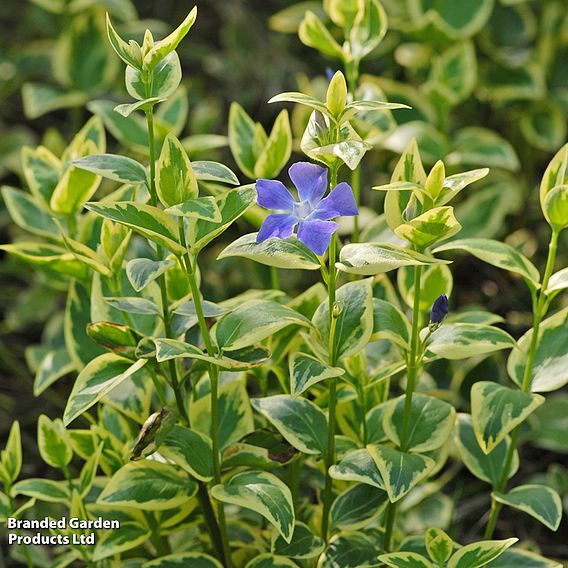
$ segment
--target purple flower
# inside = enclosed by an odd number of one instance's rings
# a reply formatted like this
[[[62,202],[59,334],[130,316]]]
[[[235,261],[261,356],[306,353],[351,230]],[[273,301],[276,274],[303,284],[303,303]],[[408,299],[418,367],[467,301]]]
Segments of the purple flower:
[[[288,169],[289,176],[298,191],[299,201],[296,201],[287,188],[278,180],[259,179],[256,183],[258,204],[265,208],[282,212],[268,215],[261,227],[257,237],[257,242],[262,242],[272,237],[284,239],[292,235],[295,227],[298,226],[298,239],[318,256],[323,255],[329,246],[332,234],[337,230],[338,224],[330,220],[339,216],[354,216],[358,214],[357,206],[350,186],[344,182],[340,183],[324,198],[328,183],[327,169],[308,162],[297,162]]]
[[[435,324],[441,323],[448,313],[449,309],[448,304],[448,299],[446,295],[442,294],[435,300],[432,306],[430,318],[430,323]]]

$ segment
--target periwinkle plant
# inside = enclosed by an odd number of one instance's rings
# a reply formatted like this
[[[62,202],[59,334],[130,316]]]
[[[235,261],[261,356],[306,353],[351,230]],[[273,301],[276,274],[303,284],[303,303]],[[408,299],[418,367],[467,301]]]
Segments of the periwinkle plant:
[[[325,101],[298,92],[279,94],[271,100],[306,105],[312,113],[300,145],[306,157],[288,168],[298,199],[276,177],[289,157],[292,144],[287,113],[281,112],[269,137],[236,104],[231,109],[230,145],[240,169],[256,182],[242,186],[229,167],[214,161],[191,161],[178,136],[155,126],[160,106],[171,104],[182,77],[176,49],[195,21],[196,8],[173,33],[158,42],[147,31],[142,44],[124,40],[107,20],[110,44],[126,65],[126,90],[136,101],[115,108],[124,118],[141,111],[146,121],[148,167],[130,156],[106,153],[105,132],[98,116],[89,120],[59,159],[43,148],[24,150],[24,171],[30,192],[4,187],[3,194],[13,221],[33,237],[1,247],[37,268],[56,290],[67,292],[66,309],[48,325],[45,344],[29,350],[38,395],[67,374],[77,375],[62,418],[39,417],[38,444],[43,460],[60,473],[61,480],[19,479],[22,463],[19,423],[15,421],[0,460],[0,513],[5,517],[32,516],[45,501],[62,515],[120,519],[120,531],[98,531],[96,545],[56,549],[56,564],[265,568],[269,566],[394,566],[473,568],[489,565],[551,567],[559,564],[515,545],[517,537],[491,541],[503,505],[519,509],[555,531],[562,517],[559,495],[545,483],[523,483],[506,492],[507,482],[519,467],[520,427],[545,398],[540,395],[568,384],[567,308],[545,318],[554,298],[568,286],[567,268],[554,273],[560,231],[568,225],[568,145],[559,150],[545,173],[540,191],[543,212],[552,232],[543,278],[530,260],[511,246],[490,239],[455,239],[462,228],[451,204],[461,191],[489,174],[486,168],[448,175],[442,160],[425,172],[416,141],[410,141],[395,166],[389,183],[375,187],[384,197],[384,213],[375,218],[379,237],[360,243],[341,228],[341,217],[358,217],[358,193],[339,177],[358,168],[373,144],[355,128],[378,112],[404,111],[406,105],[356,98],[359,64],[384,36],[387,21],[378,1],[344,2],[329,0],[323,4],[334,23],[344,28],[345,42],[341,49],[314,13],[308,13],[300,28],[303,42],[344,60],[349,80],[339,70],[330,79]],[[439,254],[461,250],[524,278],[533,300],[534,328],[517,341],[497,325],[498,315],[448,306],[453,284],[449,261]],[[255,290],[215,303],[204,299],[199,285],[209,277],[200,267],[200,252],[242,216],[258,221],[255,204],[271,211],[256,224],[260,228],[226,245],[217,258],[242,257],[275,269],[320,271],[322,280],[294,297],[279,289]],[[418,533],[405,531],[427,496],[440,491],[451,477],[444,468],[448,462],[462,465],[493,488],[485,540],[459,545],[446,532],[453,528],[432,514]],[[507,370],[517,389],[483,377],[471,388],[471,415],[454,391],[441,396],[437,363],[487,358],[510,348]],[[27,565],[34,566],[34,556],[24,549]],[[396,288],[386,274],[397,271]]]

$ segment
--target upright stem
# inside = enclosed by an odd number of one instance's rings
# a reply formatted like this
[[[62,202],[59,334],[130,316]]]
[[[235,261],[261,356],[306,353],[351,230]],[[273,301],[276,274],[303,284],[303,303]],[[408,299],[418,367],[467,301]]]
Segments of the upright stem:
[[[327,450],[325,457],[325,483],[323,495],[323,507],[321,533],[324,540],[328,541],[329,515],[333,499],[332,488],[332,479],[329,474],[329,468],[335,464],[335,441],[336,419],[337,389],[337,378],[331,378],[329,385],[328,428]],[[330,366],[335,366],[337,362],[335,332],[339,313],[336,312],[336,298],[337,270],[335,266],[337,251],[337,240],[335,234],[331,238],[329,250],[329,256],[327,276],[328,292],[329,327],[329,343],[328,347],[329,355],[328,361]],[[337,180],[337,168],[331,168],[330,187],[335,187]]]
[[[227,560],[226,538],[222,538],[222,533],[215,517],[207,489],[203,483],[199,483],[198,498],[212,542],[220,553],[222,559],[227,567],[231,567],[230,555]],[[158,202],[156,187],[154,130],[153,109],[151,108],[145,111],[147,122],[150,169],[149,191],[151,205],[156,207]],[[174,393],[179,414],[188,427],[190,423],[185,403],[182,383],[175,360],[170,360],[168,364],[170,379],[170,383]],[[158,280],[160,288],[162,308],[162,315],[164,323],[165,334],[167,338],[172,338],[171,317],[167,293],[167,285],[165,275],[162,275]],[[183,218],[180,218],[181,227],[180,236],[185,247],[185,233],[183,225]],[[157,260],[163,260],[163,251],[161,246],[157,244]],[[222,517],[224,529],[224,514],[220,513],[220,522]]]
[[[400,450],[405,452],[408,442],[408,435],[412,410],[412,401],[417,382],[419,363],[418,353],[420,344],[419,331],[420,333],[420,304],[421,286],[422,266],[416,266],[414,269],[414,288],[411,341],[407,369],[407,384],[406,388],[402,430],[400,442]],[[396,516],[397,503],[390,503],[386,515],[386,520],[384,544],[384,549],[388,552],[391,546],[392,534]]]
[[[353,193],[358,209],[360,204],[360,176],[361,178],[360,166],[358,166],[352,171],[351,178],[351,184]],[[355,215],[353,218],[353,227],[352,242],[357,243],[359,240],[360,229],[359,226],[359,216]]]
[[[531,391],[532,377],[538,342],[539,331],[542,320],[546,314],[547,308],[547,297],[545,292],[554,268],[557,250],[559,231],[553,229],[550,241],[546,266],[541,287],[537,293],[533,306],[533,325],[531,341],[529,347],[521,388],[522,393],[527,393]],[[502,475],[497,485],[494,489],[499,492],[503,492],[506,486],[517,445],[521,425],[519,425],[511,432],[511,438],[504,465]],[[489,540],[493,535],[501,509],[503,505],[491,498],[491,511],[484,537]]]
[[[359,60],[354,60],[344,66],[348,85],[348,90],[353,99],[355,98],[355,94],[359,83]],[[351,172],[351,185],[357,208],[360,204],[360,164]],[[358,216],[354,216],[353,221],[353,225],[352,242],[358,242],[360,229]]]
[[[212,451],[214,474],[214,483],[221,484],[221,459],[219,439],[218,394],[219,373],[218,366],[209,363],[210,392],[211,404],[211,418],[210,435],[212,442]],[[204,315],[200,293],[195,276],[195,267],[188,252],[183,260],[194,303],[199,326],[208,355],[214,358],[217,354]],[[232,564],[225,516],[223,503],[218,503],[217,511],[224,563],[226,567],[231,568]],[[182,246],[186,247],[184,230],[180,231],[182,240]]]

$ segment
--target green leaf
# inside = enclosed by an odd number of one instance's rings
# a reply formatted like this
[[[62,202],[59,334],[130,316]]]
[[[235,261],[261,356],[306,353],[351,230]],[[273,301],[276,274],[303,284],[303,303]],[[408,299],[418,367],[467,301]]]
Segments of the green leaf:
[[[251,400],[253,408],[265,417],[293,447],[306,454],[325,454],[327,450],[327,419],[322,410],[313,403],[303,398],[297,398],[287,395],[276,395],[274,396]]]
[[[104,395],[117,386],[123,381],[130,377],[146,364],[148,360],[142,359],[133,364],[131,360],[111,353],[107,353],[97,357],[85,366],[77,378],[67,403],[63,421],[66,426],[72,421],[101,399]]]
[[[426,456],[400,451],[387,446],[372,444],[368,444],[367,448],[376,464],[384,483],[390,501],[394,503],[400,499],[429,474],[435,465],[434,461]]]
[[[49,419],[50,418],[43,414],[39,416],[37,429],[38,433],[38,449],[43,460],[52,467],[62,469],[66,468],[73,456],[71,447],[67,440],[65,429],[61,420],[57,419],[53,421]]]
[[[128,507],[148,511],[157,511],[170,509],[185,504],[197,491],[197,483],[187,476],[186,472],[181,472],[173,466],[155,461],[144,460],[137,462],[131,462],[125,465],[114,474],[97,499],[97,504],[115,507]]]
[[[554,188],[546,195],[543,206],[543,212],[546,219],[553,229],[557,231],[561,231],[568,226],[568,185],[561,185]]]
[[[293,396],[298,396],[307,390],[312,386],[327,379],[342,376],[345,372],[342,368],[330,367],[322,363],[316,358],[310,355],[298,352],[293,354],[290,358],[289,364],[290,382],[290,391]]]
[[[309,0],[290,5],[272,15],[269,19],[268,24],[271,30],[281,33],[296,34],[300,24],[307,10],[311,10],[324,18],[325,14],[322,4],[317,0]]]
[[[255,135],[255,123],[241,106],[236,102],[232,102],[229,113],[228,131],[229,143],[231,152],[240,170],[251,179],[255,178],[254,170],[257,158],[253,148],[253,143]]]
[[[565,185],[567,181],[568,157],[568,144],[565,144],[554,156],[548,165],[542,178],[539,191],[541,207],[544,211],[545,199],[549,192],[554,188],[561,185]]]
[[[131,114],[137,110],[141,110],[145,111],[153,108],[156,104],[164,101],[164,98],[154,97],[144,99],[136,102],[128,104],[123,104],[117,105],[113,110],[118,113],[124,117],[128,117]]]
[[[86,280],[87,274],[86,266],[80,263],[75,256],[62,247],[45,243],[33,242],[20,242],[9,245],[0,245],[0,250],[3,250],[33,265],[39,266],[55,272]]]
[[[198,552],[181,552],[168,555],[145,563],[143,568],[223,568],[219,561],[209,555]]]
[[[32,120],[52,111],[65,108],[81,107],[88,99],[88,94],[77,91],[67,91],[60,88],[55,88],[51,86],[33,82],[27,82],[22,85],[22,101],[26,118]]]
[[[78,481],[78,490],[83,499],[87,495],[92,488],[101,455],[104,445],[102,442],[98,447],[95,452],[90,455],[85,462],[81,470]]]
[[[343,53],[342,49],[315,13],[311,11],[307,11],[299,27],[298,35],[302,43],[319,51],[323,54],[336,58],[343,59]]]
[[[421,291],[419,305],[420,312],[430,312],[432,306],[438,297],[443,294],[450,297],[453,289],[453,278],[451,270],[444,264],[429,265],[422,271],[421,282]],[[408,267],[401,267],[397,274],[397,282],[400,294],[408,306],[412,309],[414,298],[414,270]]]
[[[59,230],[56,224],[48,213],[37,203],[35,198],[20,190],[4,186],[1,191],[6,207],[11,218],[14,223],[23,229],[39,236],[59,239]]]
[[[530,484],[515,487],[506,494],[496,491],[492,492],[492,496],[497,502],[507,505],[525,512],[538,520],[547,527],[554,531],[558,530],[562,516],[562,502],[557,492],[544,485]]]
[[[453,143],[453,151],[445,157],[446,165],[479,165],[504,169],[512,172],[519,170],[520,164],[514,148],[509,142],[494,131],[479,127],[467,127],[458,131]]]
[[[224,351],[232,351],[255,344],[271,336],[280,330],[291,325],[310,326],[309,320],[291,308],[270,300],[251,300],[243,304],[222,318],[212,329],[212,334],[218,346]]]
[[[120,311],[130,313],[145,315],[161,315],[161,309],[152,301],[144,298],[136,297],[108,297],[104,299],[110,306]]]
[[[136,292],[140,292],[149,284],[158,278],[176,264],[174,260],[155,261],[145,258],[137,258],[129,261],[126,266],[126,274],[129,281]]]
[[[292,135],[289,118],[287,110],[282,110],[275,120],[272,130],[254,166],[254,173],[256,178],[275,178],[286,164],[290,157],[292,149]]]
[[[267,102],[271,103],[282,102],[289,102],[309,107],[331,118],[330,113],[325,104],[313,97],[299,92],[284,92],[273,97]]]
[[[166,213],[178,216],[196,218],[218,223],[222,221],[222,217],[214,197],[209,196],[193,199],[192,199],[165,209]]]
[[[146,171],[143,165],[131,158],[124,156],[109,154],[93,154],[74,161],[73,165],[78,168],[100,175],[108,179],[122,183],[132,183],[137,184],[146,182]]]
[[[406,443],[406,450],[420,452],[428,452],[439,448],[447,442],[454,424],[456,413],[454,408],[448,403],[431,396],[419,393],[415,393],[412,398],[412,405],[409,423],[410,427],[407,434]],[[403,421],[405,402],[405,396],[401,396],[391,402],[383,417],[383,426],[386,434],[391,441],[400,447],[403,429]]]
[[[308,526],[300,522],[296,522],[291,540],[288,544],[282,536],[278,535],[273,540],[271,548],[275,554],[290,558],[299,559],[304,559],[313,558],[319,555],[324,550],[325,546],[323,539],[313,533]]]
[[[366,0],[360,3],[352,26],[349,31],[349,41],[350,55],[353,60],[359,61],[372,52],[381,42],[387,31],[387,15],[381,4],[376,0]]]
[[[318,564],[321,567],[329,567],[354,568],[373,567],[378,566],[378,562],[377,558],[378,548],[376,542],[364,534],[359,532],[350,532],[334,535],[330,540],[327,548],[320,557]]]
[[[291,560],[283,556],[279,556],[271,554],[266,553],[255,557],[255,558],[246,564],[245,568],[296,568],[298,565]]]
[[[182,255],[186,253],[186,249],[179,244],[179,236],[178,227],[174,220],[161,210],[149,205],[125,201],[109,204],[91,203],[85,204],[86,208],[103,217],[124,225],[154,242],[167,248],[176,255]]]
[[[20,473],[22,464],[22,450],[20,428],[19,422],[17,420],[12,423],[6,444],[5,449],[0,452],[0,464],[1,466],[0,473],[5,472],[6,478],[4,481],[4,485],[9,485],[17,479]]]
[[[380,443],[388,440],[387,436],[384,430],[383,421],[384,415],[391,405],[391,401],[386,401],[379,404],[368,411],[366,415],[367,437],[367,443]]]
[[[396,552],[394,553],[382,554],[378,557],[380,561],[384,563],[386,566],[394,568],[434,568],[434,566],[426,557],[414,552]]]
[[[151,80],[149,84],[145,82],[144,71],[140,71],[129,66],[126,68],[125,77],[125,82],[128,93],[135,99],[142,100],[146,100],[150,98],[168,99],[177,89],[181,81],[182,75],[181,64],[178,56],[176,52],[172,52],[159,62],[153,70]]]
[[[125,117],[114,111],[115,103],[110,101],[99,100],[88,103],[87,108],[102,119],[106,128],[116,139],[127,147],[135,149],[139,152],[147,152],[147,129],[145,120],[141,116],[132,115]]]
[[[409,350],[411,327],[407,318],[398,308],[388,301],[373,298],[373,317],[374,319],[372,340],[385,339],[389,340],[403,349]]]
[[[454,106],[465,100],[471,95],[476,84],[477,76],[477,63],[475,50],[472,42],[467,41],[453,45],[439,56],[434,58],[427,85],[430,94],[447,104]]]
[[[510,548],[502,554],[488,565],[491,568],[509,568],[512,566],[519,568],[562,568],[561,564],[555,561],[547,559],[535,553],[521,549],[514,549]]]
[[[336,358],[353,355],[363,349],[368,342],[373,332],[372,278],[359,281],[349,282],[336,290],[336,302],[340,307],[340,313],[336,319],[335,340]],[[326,299],[317,309],[312,319],[313,326],[311,334],[315,341],[321,344],[327,353],[329,342],[330,325],[329,316],[329,304]]]
[[[141,512],[132,510],[128,511],[113,509],[112,513],[113,519],[120,521],[120,530],[107,530],[103,531],[96,544],[92,559],[96,562],[109,557],[135,548],[141,545],[150,538],[151,532]]]
[[[516,346],[515,340],[506,332],[496,327],[478,324],[458,323],[453,324],[449,323],[442,325],[428,337],[426,345],[428,351],[442,358],[453,360],[468,358],[476,355],[487,354],[500,350],[512,348]]]
[[[425,531],[424,538],[427,551],[431,559],[440,566],[441,566],[448,560],[452,553],[454,548],[454,543],[450,537],[442,530],[438,528],[430,528]]]
[[[432,209],[414,218],[410,221],[399,226],[394,231],[396,235],[407,240],[416,246],[422,249],[430,246],[439,241],[447,239],[459,232],[461,230],[461,226],[455,217],[453,212],[453,208],[449,206],[445,206]]]
[[[218,426],[220,445],[221,452],[254,430],[254,424],[253,413],[245,385],[243,380],[235,380],[231,383],[221,386],[218,395]],[[206,435],[210,435],[211,425],[211,396],[207,394],[192,403],[190,407],[190,418],[193,429]]]
[[[254,204],[256,200],[256,191],[253,184],[231,190],[221,197],[217,199],[217,204],[221,214],[222,219],[219,223],[207,221],[200,219],[195,221],[194,233],[191,229],[191,223],[188,233],[188,237],[194,251],[199,252],[208,244],[224,231],[238,218]],[[196,170],[196,162],[193,163],[194,171]]]
[[[210,481],[213,477],[213,468],[211,440],[203,434],[180,425],[176,425],[173,429],[166,437],[159,447],[159,452],[167,459],[171,460],[194,477],[205,482]]]
[[[499,541],[496,540],[476,542],[465,546],[458,550],[448,561],[447,568],[480,568],[487,565],[490,561],[498,557],[508,548],[517,542],[517,537]]]
[[[329,83],[326,95],[326,106],[331,115],[337,119],[345,107],[347,100],[347,86],[345,77],[341,71],[336,71]]]
[[[338,496],[333,502],[330,513],[331,517],[331,526],[337,530],[347,530],[345,531],[357,530],[366,526],[385,508],[388,501],[387,495],[385,491],[366,484],[359,484],[349,488]]]
[[[490,454],[485,454],[479,445],[472,425],[471,416],[464,414],[458,414],[456,438],[455,439],[462,461],[473,475],[482,480],[496,487],[501,481],[503,474],[506,457],[511,442],[509,437],[507,437],[493,449]],[[512,464],[507,477],[508,478],[512,477],[517,470],[519,464],[518,453],[515,451]]]
[[[82,263],[106,277],[112,277],[113,274],[106,264],[106,260],[87,246],[80,242],[66,236],[62,228],[61,229],[61,235],[67,249]],[[61,227],[61,226],[58,220],[57,224]]]
[[[547,295],[551,295],[567,288],[568,288],[568,268],[564,268],[555,273],[550,277],[546,291],[545,291]]]
[[[239,183],[238,179],[232,170],[223,164],[215,161],[194,161],[192,163],[193,169],[197,179],[203,181],[209,181],[229,184],[234,185],[238,185]]]
[[[490,453],[513,429],[526,420],[529,415],[545,401],[544,397],[534,394],[525,393],[516,389],[512,389],[489,381],[478,381],[471,388],[471,409],[472,421],[477,440],[482,450],[486,453]]]
[[[369,276],[372,275],[385,273],[403,266],[427,265],[447,262],[428,255],[421,254],[410,249],[388,243],[352,243],[342,247],[339,261],[335,267],[344,272]]]
[[[519,125],[521,132],[527,141],[533,146],[539,149],[547,152],[556,150],[566,139],[567,130],[564,118],[564,112],[562,108],[551,99],[540,101],[528,108],[524,108],[519,120]]]
[[[31,478],[20,481],[12,486],[12,496],[23,495],[40,500],[41,501],[53,503],[61,503],[68,504],[70,499],[69,490],[67,483],[63,481],[56,481],[48,479],[34,478]]]
[[[285,239],[271,238],[259,243],[256,241],[257,233],[251,233],[238,238],[226,247],[218,256],[218,260],[230,257],[244,257],[266,265],[278,268],[315,270],[321,267],[317,257],[313,252],[300,242],[296,236],[292,236]]]
[[[144,57],[143,62],[144,67],[150,71],[169,54],[174,51],[183,38],[185,37],[197,18],[197,7],[195,6],[189,13],[180,25],[171,33],[163,39],[155,43],[154,45]]]
[[[126,64],[138,69],[142,68],[141,53],[139,47],[136,43],[137,50],[135,49],[135,45],[126,43],[119,35],[113,27],[109,14],[107,13],[106,19],[108,39],[112,47],[117,54]]]
[[[493,0],[466,0],[461,3],[458,10],[452,3],[432,4],[425,0],[411,0],[408,7],[411,20],[417,24],[424,26],[431,24],[435,31],[429,33],[440,33],[448,39],[458,39],[472,36],[482,29],[487,22],[492,12]]]
[[[250,509],[260,514],[276,527],[286,542],[290,543],[293,535],[295,520],[293,501],[289,488],[279,479],[270,473],[255,471],[240,473],[232,477],[228,483],[216,485],[211,489],[212,496],[219,501]]]
[[[437,247],[434,251],[436,253],[449,250],[463,250],[473,255],[481,260],[499,268],[519,274],[537,286],[540,280],[540,274],[532,262],[519,252],[509,245],[490,239],[472,238],[470,239],[456,240]]]
[[[38,396],[46,390],[50,386],[59,379],[75,370],[75,366],[65,348],[62,348],[47,352],[42,359],[36,371],[34,382],[34,396]]]
[[[39,146],[35,148],[24,146],[21,152],[22,171],[28,186],[32,194],[37,200],[46,204],[50,203],[51,196],[59,180],[62,167],[61,161],[49,150],[43,146]]]
[[[75,370],[80,371],[92,360],[106,351],[94,343],[87,334],[87,326],[91,321],[91,302],[86,289],[75,281],[70,284],[65,311],[64,322],[64,327],[65,345],[72,361],[75,366]]]
[[[568,307],[541,322],[539,329],[539,335],[534,358],[534,362],[530,379],[530,391],[535,392],[548,392],[559,389],[568,382],[568,336],[566,332],[566,326],[568,319]],[[533,330],[531,329],[518,340],[518,349],[512,350],[507,363],[507,371],[512,380],[518,385],[522,385],[524,373],[526,367],[527,355],[532,338]]]
[[[177,138],[173,134],[169,134],[164,141],[157,165],[156,178],[156,187],[159,199],[165,207],[176,205],[198,197],[198,187],[196,178],[190,161],[185,150]]]
[[[348,453],[335,465],[328,470],[331,478],[346,481],[354,481],[363,483],[381,489],[385,489],[385,485],[375,462],[368,449],[358,449]]]
[[[142,337],[142,336],[132,329],[127,326],[110,322],[103,321],[88,324],[87,329],[87,335],[94,341],[117,354],[125,356],[134,359],[134,353],[135,349]]]

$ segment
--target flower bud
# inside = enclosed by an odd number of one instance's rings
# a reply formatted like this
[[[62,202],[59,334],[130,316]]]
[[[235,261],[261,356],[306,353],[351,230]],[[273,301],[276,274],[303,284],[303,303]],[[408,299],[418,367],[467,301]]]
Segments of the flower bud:
[[[448,304],[448,299],[446,294],[441,294],[435,301],[432,306],[430,317],[429,326],[430,331],[435,331],[439,326],[448,313],[449,309]]]
[[[339,302],[335,302],[333,306],[332,313],[332,317],[335,319],[339,317],[341,313],[342,309],[342,308]]]

